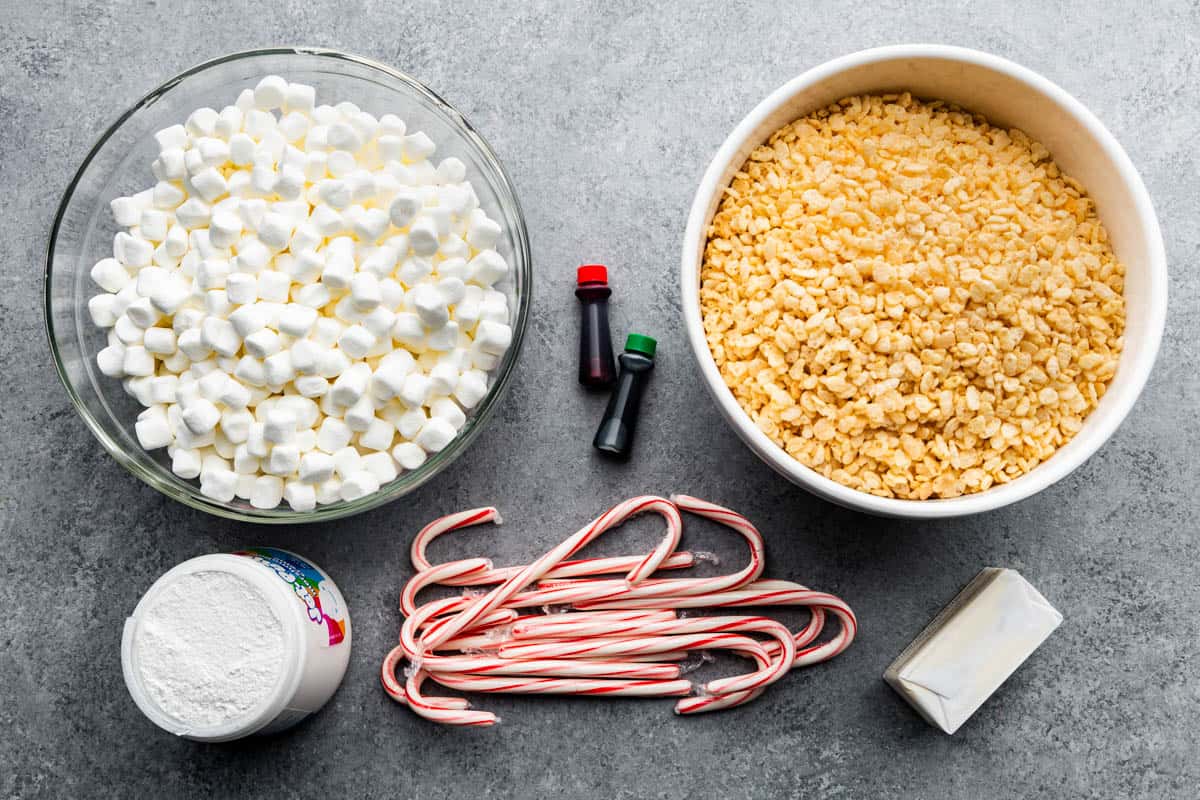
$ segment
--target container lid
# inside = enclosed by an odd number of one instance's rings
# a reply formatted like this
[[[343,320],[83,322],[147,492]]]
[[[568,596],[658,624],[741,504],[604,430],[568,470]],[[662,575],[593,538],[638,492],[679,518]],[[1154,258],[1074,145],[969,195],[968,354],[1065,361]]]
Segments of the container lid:
[[[604,265],[596,264],[578,266],[577,275],[577,282],[581,285],[587,283],[607,283],[607,270]]]
[[[654,357],[656,350],[656,340],[650,336],[634,333],[628,335],[625,346],[625,350],[642,354],[652,358]]]

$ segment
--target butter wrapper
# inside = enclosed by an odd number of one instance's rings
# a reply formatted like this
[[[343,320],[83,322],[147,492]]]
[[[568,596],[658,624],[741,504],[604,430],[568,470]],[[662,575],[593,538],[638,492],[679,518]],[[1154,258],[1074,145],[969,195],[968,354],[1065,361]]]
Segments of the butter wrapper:
[[[981,571],[888,667],[883,679],[932,725],[952,735],[1004,682],[1062,622],[1062,615],[1014,569],[988,568]]]

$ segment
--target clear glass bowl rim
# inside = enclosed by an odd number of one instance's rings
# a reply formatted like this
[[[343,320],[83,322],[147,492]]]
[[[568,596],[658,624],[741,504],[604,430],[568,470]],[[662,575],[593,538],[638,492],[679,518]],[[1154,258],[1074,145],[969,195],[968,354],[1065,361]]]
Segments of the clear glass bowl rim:
[[[530,307],[532,283],[531,249],[523,215],[511,179],[490,146],[456,108],[414,77],[374,60],[327,47],[281,46],[240,51],[202,62],[172,77],[142,97],[110,124],[91,148],[72,177],[59,203],[47,243],[42,304],[47,338],[56,371],[74,406],[91,432],[115,460],[148,485],[167,496],[193,508],[228,519],[259,523],[292,524],[341,519],[382,505],[413,491],[435,476],[467,448],[490,417],[509,386],[523,341]],[[103,146],[131,117],[189,77],[224,64],[266,56],[312,56],[353,63],[382,73],[424,96],[451,123],[495,173],[500,185],[499,201],[508,208],[516,223],[513,229],[514,261],[520,272],[516,300],[518,308],[511,342],[494,383],[461,432],[446,448],[430,457],[422,466],[401,476],[387,487],[358,500],[319,505],[312,511],[296,512],[283,505],[267,510],[240,508],[203,496],[196,486],[171,483],[127,454],[124,447],[111,437],[83,401],[66,370],[58,347],[51,303],[51,286],[55,249],[63,219],[80,181]]]

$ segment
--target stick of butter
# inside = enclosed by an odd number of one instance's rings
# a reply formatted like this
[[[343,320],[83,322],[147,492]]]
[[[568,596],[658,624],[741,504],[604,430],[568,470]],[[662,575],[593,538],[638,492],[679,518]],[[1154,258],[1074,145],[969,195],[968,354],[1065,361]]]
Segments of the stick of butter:
[[[932,725],[952,735],[1048,637],[1062,621],[1062,615],[1014,569],[987,568],[980,572],[889,666],[883,678]]]

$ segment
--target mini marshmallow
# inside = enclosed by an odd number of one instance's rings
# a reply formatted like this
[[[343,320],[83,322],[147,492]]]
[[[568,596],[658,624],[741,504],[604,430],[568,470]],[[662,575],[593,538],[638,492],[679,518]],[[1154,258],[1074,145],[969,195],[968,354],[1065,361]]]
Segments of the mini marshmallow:
[[[436,151],[436,145],[428,135],[418,130],[416,134],[403,136],[403,150],[404,160],[409,163],[414,163],[424,161]]]
[[[219,212],[212,214],[209,229],[210,242],[217,248],[227,248],[234,244],[241,236],[243,226],[241,218],[235,212]]]
[[[212,135],[218,116],[218,112],[212,108],[204,107],[191,112],[185,123],[185,130],[194,137],[206,137]]]
[[[402,283],[411,287],[416,286],[420,281],[431,273],[434,265],[426,258],[412,257],[404,260],[397,272],[397,276]]]
[[[370,386],[372,394],[380,399],[385,400],[398,396],[408,375],[412,372],[416,362],[407,351],[397,350],[382,359],[372,375]]]
[[[178,224],[189,230],[203,227],[209,225],[211,218],[211,210],[210,206],[197,197],[190,197],[175,209],[176,220]]]
[[[258,274],[257,285],[257,294],[261,300],[274,303],[286,303],[289,297],[291,280],[287,274],[274,270],[266,270]]]
[[[351,231],[363,242],[373,242],[377,240],[387,232],[390,222],[388,214],[380,209],[366,209],[359,213],[351,216],[349,209],[344,217],[350,224]]]
[[[257,231],[267,213],[268,207],[266,201],[260,198],[243,199],[238,205],[237,212],[245,230]]]
[[[256,358],[264,359],[280,351],[281,345],[280,336],[274,331],[264,327],[244,339],[243,344],[246,353]]]
[[[338,210],[322,201],[315,206],[309,220],[323,236],[330,237],[342,232],[345,228],[345,221],[343,216]]]
[[[336,290],[347,289],[355,272],[355,265],[352,255],[336,252],[332,252],[327,248],[326,263],[321,275],[321,281],[330,289]]]
[[[349,327],[343,332],[338,341],[339,348],[351,358],[356,359],[364,358],[376,341],[376,337],[361,325],[356,324]]]
[[[138,326],[126,315],[122,315],[117,319],[112,331],[112,335],[122,344],[127,346],[137,344],[141,344],[144,340],[145,329]]]
[[[229,302],[239,305],[245,305],[253,303],[258,299],[258,280],[254,274],[242,272],[235,272],[226,276],[224,286]]]
[[[375,406],[370,396],[365,395],[347,409],[343,418],[347,426],[353,431],[360,433],[366,431],[375,419]]]
[[[422,215],[412,222],[409,232],[409,239],[411,248],[416,255],[426,257],[434,255],[438,249],[439,234],[436,222],[430,216]]]
[[[209,356],[213,350],[203,341],[201,328],[193,328],[178,334],[177,339],[177,348],[192,361],[200,361]]]
[[[395,427],[388,421],[375,417],[365,431],[360,434],[358,440],[359,446],[374,451],[387,451],[391,446],[395,432]]]
[[[177,351],[176,335],[173,330],[169,328],[153,327],[145,330],[143,343],[147,352],[157,355],[169,355]]]
[[[187,230],[183,225],[178,222],[178,208],[176,214],[176,218],[177,222],[169,227],[162,246],[166,254],[174,258],[182,257],[187,252],[188,246],[188,237]]]
[[[445,303],[452,306],[459,303],[465,298],[466,288],[462,280],[456,277],[444,277],[436,283],[436,288]],[[443,273],[439,268],[439,274]]]
[[[122,231],[116,234],[114,238],[114,256],[119,263],[126,267],[137,268],[144,267],[150,264],[153,256],[154,248],[149,241]]]
[[[460,374],[458,366],[448,360],[440,360],[429,372],[431,394],[435,396],[449,396],[457,386]]]
[[[299,339],[291,345],[290,351],[293,369],[300,375],[311,375],[318,372],[320,367],[320,360],[324,347],[308,339]]]
[[[119,197],[111,200],[110,207],[117,224],[127,228],[138,224],[142,212],[148,204],[134,197]]]
[[[146,209],[142,212],[139,224],[139,231],[142,236],[151,241],[160,242],[165,238],[170,219],[166,213],[157,209]]]
[[[418,407],[424,404],[428,398],[431,386],[430,379],[422,373],[414,372],[406,377],[397,396],[404,404],[410,408]]]
[[[457,435],[457,431],[454,426],[444,419],[435,417],[429,419],[416,435],[415,442],[426,451],[433,453],[439,452],[447,446]]]
[[[203,259],[196,268],[195,275],[195,282],[198,289],[205,290],[227,288],[227,282],[231,268],[229,262],[223,259]]]
[[[380,305],[382,299],[378,279],[371,273],[359,273],[354,275],[350,282],[350,296],[355,307],[361,311],[368,312]]]
[[[370,367],[365,363],[359,362],[353,364],[338,377],[330,391],[329,398],[336,405],[344,407],[352,406],[366,393],[372,372]]]
[[[148,384],[151,402],[155,404],[172,404],[177,402],[179,378],[174,375],[165,375],[151,378]]]
[[[155,368],[155,359],[142,345],[130,345],[125,348],[122,368],[125,375],[138,377],[153,375]]]
[[[282,108],[287,112],[297,111],[307,115],[311,114],[315,106],[315,87],[299,83],[288,83],[284,91],[282,102]]]
[[[442,296],[435,287],[427,284],[420,284],[414,288],[409,298],[416,313],[425,326],[436,329],[445,325],[449,318],[447,306]]]
[[[398,431],[403,438],[408,439],[413,439],[429,418],[422,407],[416,406],[404,412],[395,423]]]
[[[508,265],[504,258],[497,251],[488,249],[481,252],[472,259],[468,265],[470,280],[484,286],[491,286],[504,277],[508,271]]]
[[[218,318],[227,319],[234,309],[234,305],[229,302],[228,293],[223,289],[215,289],[205,292],[204,301],[204,308],[207,315]]]
[[[331,293],[329,287],[323,283],[315,283],[301,287],[293,292],[293,299],[300,305],[315,309],[325,306],[331,299]]]
[[[471,213],[466,236],[466,240],[471,247],[481,251],[493,250],[499,240],[502,230],[500,224],[490,219],[481,209],[477,209]]]
[[[425,452],[420,445],[413,442],[403,442],[392,449],[392,456],[399,465],[407,470],[414,470],[421,466],[425,461],[427,457]]]
[[[358,169],[357,160],[353,154],[345,150],[335,149],[327,156],[327,171],[336,179],[345,178]]]
[[[317,369],[317,374],[328,379],[335,379],[342,375],[351,365],[349,358],[340,350],[331,348],[322,352],[318,360]]]
[[[322,422],[317,432],[316,446],[322,451],[329,454],[335,453],[348,445],[354,433],[340,418],[326,417]]]
[[[264,270],[271,258],[271,253],[267,246],[255,238],[243,238],[239,244],[239,249],[235,261],[237,271],[256,274]]]
[[[158,144],[160,151],[173,148],[186,148],[189,142],[190,137],[185,127],[181,125],[176,124],[155,133],[154,136]]]
[[[267,379],[263,362],[247,354],[238,361],[234,371],[235,377],[252,387],[260,387],[266,385]]]
[[[311,485],[298,481],[285,481],[283,492],[283,498],[294,511],[303,512],[312,510],[316,507],[317,499],[315,489]]]
[[[297,415],[290,410],[273,408],[265,414],[263,421],[263,437],[265,441],[277,444],[289,442],[295,435],[297,428]]]
[[[199,477],[201,470],[201,455],[200,450],[179,448],[175,448],[172,457],[172,472],[178,476],[187,479],[193,479]]]
[[[442,327],[430,333],[427,338],[427,345],[430,350],[441,352],[452,350],[456,345],[459,339],[459,327],[456,321],[450,320],[445,323]]]
[[[384,306],[380,305],[364,316],[361,321],[361,325],[391,350],[390,333],[395,321],[395,314]]]
[[[462,428],[466,421],[466,415],[454,401],[448,397],[441,397],[430,403],[430,412],[431,418],[442,419],[449,423],[456,431]]]
[[[483,320],[477,325],[474,341],[475,347],[485,353],[496,356],[502,356],[512,342],[512,330],[508,325],[490,320]]]
[[[236,473],[228,469],[213,469],[200,475],[200,490],[203,495],[219,502],[230,502],[234,499],[238,477]]]
[[[271,475],[263,475],[254,480],[253,489],[248,502],[254,507],[261,509],[272,509],[278,506],[283,496],[283,480],[279,477]]]
[[[242,345],[242,338],[234,324],[227,320],[210,316],[205,318],[201,326],[201,341],[205,347],[224,356],[235,356]],[[189,358],[196,359],[189,352]]]
[[[211,203],[226,193],[228,188],[226,180],[215,167],[207,167],[191,177],[191,187],[207,202]],[[180,203],[184,199],[180,197]]]
[[[439,163],[436,170],[439,183],[448,184],[457,184],[464,180],[466,176],[466,165],[459,159],[455,157],[448,157]]]
[[[423,205],[419,195],[413,190],[402,187],[393,198],[389,208],[389,216],[392,224],[398,228],[406,228],[411,224]]]
[[[243,409],[248,406],[252,398],[249,388],[243,385],[237,380],[230,376],[216,399],[231,410]]]
[[[235,446],[233,458],[233,470],[240,475],[251,475],[256,477],[262,468],[262,463],[260,458],[252,454],[246,444],[242,443]]]
[[[362,457],[361,464],[363,469],[373,474],[380,484],[385,484],[395,479],[398,475],[396,464],[391,455],[386,452],[374,452]]]
[[[97,366],[103,374],[109,377],[119,378],[125,375],[124,368],[125,346],[119,342],[106,346],[97,353]]]
[[[266,383],[271,386],[282,386],[291,381],[297,376],[291,361],[290,351],[281,351],[266,358],[262,362]]]
[[[280,250],[287,247],[295,227],[291,219],[285,215],[272,210],[265,214],[257,230],[257,237],[266,246],[275,250]]]
[[[297,470],[300,462],[300,452],[294,444],[277,444],[272,448],[265,465],[265,471],[273,475],[286,476],[291,474]]]
[[[480,319],[486,319],[505,324],[509,318],[507,302],[507,296],[502,292],[491,289],[485,289],[480,300]]]
[[[228,140],[242,129],[243,117],[242,111],[235,106],[227,106],[219,112],[218,117],[213,127],[213,135]]]
[[[348,501],[356,500],[378,491],[380,487],[380,483],[377,477],[370,471],[364,469],[360,469],[344,477],[341,487],[341,499]]]
[[[220,420],[221,413],[213,403],[203,398],[197,398],[184,409],[182,416],[182,421],[193,434],[200,435],[212,432]]]
[[[279,332],[294,337],[302,337],[307,335],[316,322],[318,315],[316,309],[297,303],[288,303],[280,313],[278,326]]]
[[[488,391],[486,373],[475,369],[464,372],[460,377],[458,383],[453,393],[453,397],[465,408],[472,409],[485,397]]]
[[[310,398],[321,397],[328,393],[330,386],[327,379],[319,375],[301,375],[294,379],[294,385],[296,389],[302,396]]]
[[[421,319],[417,314],[407,312],[397,313],[390,333],[394,339],[404,345],[410,347],[424,348],[425,342],[425,334]]]
[[[334,474],[334,461],[331,455],[317,451],[311,451],[304,454],[301,458],[298,470],[298,474],[301,481],[311,484],[318,484],[327,480]]]
[[[239,337],[243,338],[267,326],[270,319],[270,311],[261,303],[255,303],[241,306],[229,314],[228,321],[234,328]]]
[[[361,469],[361,456],[356,448],[352,446],[348,446],[340,449],[332,454],[335,474],[344,481],[351,474]]]

